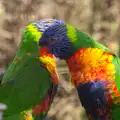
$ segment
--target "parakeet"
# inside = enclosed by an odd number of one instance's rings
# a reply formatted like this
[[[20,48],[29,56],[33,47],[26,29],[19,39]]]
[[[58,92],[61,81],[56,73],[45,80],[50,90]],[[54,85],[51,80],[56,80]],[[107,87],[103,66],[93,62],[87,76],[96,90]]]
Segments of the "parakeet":
[[[43,120],[45,117],[48,111],[53,100],[53,98],[57,90],[59,79],[56,70],[55,58],[53,55],[49,54],[48,50],[45,48],[39,48],[38,43],[39,40],[42,34],[47,27],[51,25],[48,20],[45,21],[37,21],[30,24],[29,24],[24,32],[19,48],[15,57],[13,61],[9,66],[7,70],[4,74],[0,88],[0,102],[5,104],[7,105],[7,109],[4,113],[4,120]]]
[[[40,39],[39,43],[40,47],[47,47],[49,51],[57,57],[65,60],[68,66],[71,77],[72,82],[75,86],[78,92],[79,97],[83,107],[85,108],[87,115],[89,120],[119,120],[120,118],[120,61],[118,57],[109,49],[96,41],[91,37],[82,32],[71,25],[67,24],[63,22],[60,23],[58,22],[47,28]]]

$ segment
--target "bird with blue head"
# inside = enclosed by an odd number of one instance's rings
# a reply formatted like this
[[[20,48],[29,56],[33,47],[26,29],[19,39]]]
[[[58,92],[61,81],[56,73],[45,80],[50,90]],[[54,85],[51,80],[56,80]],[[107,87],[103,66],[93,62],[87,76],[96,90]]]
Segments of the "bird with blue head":
[[[118,120],[120,117],[120,105],[119,107],[120,101],[120,82],[119,84],[120,76],[119,72],[120,70],[120,62],[119,58],[109,49],[103,45],[99,43],[89,36],[77,29],[71,25],[67,24],[60,20],[52,20],[52,25],[45,30],[42,36],[39,41],[39,46],[42,47],[47,47],[49,51],[50,52],[56,56],[57,58],[64,59],[67,63],[71,77],[72,82],[75,86],[77,89],[79,97],[83,107],[84,107],[88,116],[89,120]]]
[[[56,23],[56,19],[55,21],[52,22],[54,22],[52,26],[47,29],[46,30],[41,38],[39,42],[39,44],[42,48],[42,46],[47,46],[50,52],[54,54],[57,57],[61,59],[66,59],[73,54],[75,49],[73,47],[72,40],[69,39],[69,35],[68,35],[69,33],[67,32],[69,32],[67,28],[68,26],[70,29],[70,26],[66,25],[63,21],[59,20],[58,19]],[[74,33],[75,30],[76,29],[72,29]],[[74,34],[73,37],[75,37]]]

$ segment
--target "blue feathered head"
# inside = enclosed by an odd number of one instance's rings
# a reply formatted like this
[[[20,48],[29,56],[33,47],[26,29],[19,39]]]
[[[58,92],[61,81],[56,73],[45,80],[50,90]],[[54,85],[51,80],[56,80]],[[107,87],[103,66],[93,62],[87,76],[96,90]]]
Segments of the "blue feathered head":
[[[43,47],[48,47],[49,51],[57,57],[61,59],[66,59],[73,54],[73,45],[71,41],[70,39],[69,41],[68,34],[68,30],[65,23],[61,20],[49,19],[45,19],[47,20],[43,20],[43,30],[44,30],[42,37],[40,39],[39,43],[40,47],[45,46]],[[39,29],[39,22],[37,23],[36,21],[36,25],[38,28]],[[42,23],[42,22],[40,22],[41,25]],[[46,25],[45,23],[46,21]],[[48,22],[49,21],[51,22]]]

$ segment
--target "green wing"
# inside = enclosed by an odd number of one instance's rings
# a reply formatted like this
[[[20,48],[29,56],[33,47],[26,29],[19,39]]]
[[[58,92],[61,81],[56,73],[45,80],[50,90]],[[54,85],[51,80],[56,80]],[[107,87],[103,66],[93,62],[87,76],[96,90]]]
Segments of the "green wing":
[[[2,84],[0,88],[0,101],[8,106],[8,108],[5,112],[4,117],[5,120],[13,120],[13,118],[17,120],[16,116],[18,119],[19,120],[19,115],[23,112],[30,109],[31,110],[38,104],[42,105],[43,108],[47,108],[43,106],[46,106],[46,95],[48,95],[47,99],[49,100],[50,98],[50,104],[47,104],[49,108],[54,96],[53,93],[57,91],[53,89],[54,87],[52,86],[54,86],[51,79],[51,75],[48,71],[48,70],[43,67],[43,62],[42,64],[39,60],[38,45],[39,38],[40,38],[42,33],[32,24],[30,24],[26,29],[23,35],[21,43],[17,53],[13,61],[9,66],[3,77],[2,82]],[[40,103],[42,101],[45,103]],[[44,115],[44,110],[42,112]],[[48,91],[53,91],[51,92]],[[48,113],[48,108],[47,111]]]
[[[10,82],[10,84],[5,85],[3,84],[0,89],[0,101],[8,106],[8,108],[5,112],[5,115],[11,115],[15,113],[20,112],[27,109],[32,108],[42,100],[47,92],[48,92],[48,90],[51,86],[52,83],[50,79],[50,75],[48,71],[43,68],[42,65],[39,60],[34,58],[35,57],[31,57],[30,60],[26,61],[24,68],[21,68],[17,75],[10,79],[14,81],[15,82]]]
[[[22,113],[29,109],[33,110],[34,106],[38,104],[44,108],[43,110],[37,112],[41,113],[42,114],[32,117],[32,119],[40,119],[41,117],[41,120],[44,119],[47,114],[54,97],[57,90],[57,85],[54,85],[51,81],[51,77],[49,72],[44,67],[42,63],[38,59],[33,56],[30,56],[30,58],[26,60],[24,67],[21,69],[20,70],[16,77],[14,77],[2,84],[0,88],[0,102],[7,104],[8,108],[5,112],[4,117],[5,120],[21,120],[21,117],[24,117]],[[43,102],[41,105],[40,101],[44,101]],[[45,109],[46,112],[44,112]],[[28,117],[28,115],[25,116]],[[26,120],[25,118],[24,120]],[[51,101],[48,101],[49,100]]]

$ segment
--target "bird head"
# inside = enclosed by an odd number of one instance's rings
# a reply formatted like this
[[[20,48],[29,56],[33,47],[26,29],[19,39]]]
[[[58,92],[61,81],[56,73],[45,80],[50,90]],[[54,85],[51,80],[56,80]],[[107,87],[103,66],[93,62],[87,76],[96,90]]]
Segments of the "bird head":
[[[59,20],[53,20],[52,18],[52,25],[47,28],[44,32],[39,41],[39,46],[42,47],[47,47],[49,51],[57,57],[61,59],[66,59],[74,53],[74,49],[73,45],[76,39],[76,33],[75,35],[76,29],[70,25],[64,23],[63,21]]]

